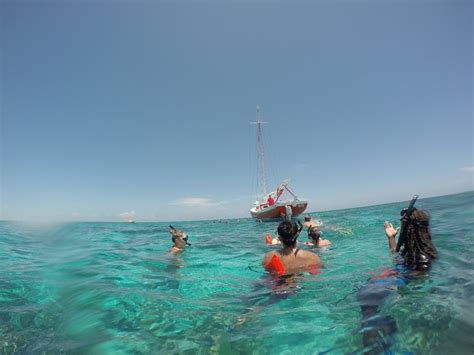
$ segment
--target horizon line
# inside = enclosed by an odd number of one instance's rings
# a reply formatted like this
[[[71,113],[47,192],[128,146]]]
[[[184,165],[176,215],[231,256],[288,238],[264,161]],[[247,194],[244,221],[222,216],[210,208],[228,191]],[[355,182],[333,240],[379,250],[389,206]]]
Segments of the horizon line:
[[[53,220],[41,221],[37,220],[5,219],[0,219],[0,222],[15,222],[38,223],[62,223],[66,224],[77,223],[126,223],[130,224],[145,223],[172,223],[181,222],[179,223],[206,221],[223,221],[243,219],[252,219],[252,217],[235,217],[231,218],[224,218],[202,219],[184,220],[140,221],[135,221],[131,222],[123,220],[97,221],[79,220],[81,221],[67,220]],[[396,201],[366,205],[339,208],[301,213],[300,216],[306,214],[322,213],[363,208],[394,204],[405,202],[410,200],[409,199],[405,200]],[[447,194],[430,196],[419,198],[419,200],[423,200],[442,197],[451,196],[474,192],[474,188],[470,190]]]

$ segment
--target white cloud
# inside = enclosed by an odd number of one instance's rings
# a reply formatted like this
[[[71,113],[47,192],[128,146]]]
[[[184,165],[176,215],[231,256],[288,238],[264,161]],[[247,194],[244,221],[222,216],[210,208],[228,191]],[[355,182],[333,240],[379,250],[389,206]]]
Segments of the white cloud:
[[[462,171],[469,172],[474,172],[474,166],[467,166],[469,167],[465,167],[461,168]]]
[[[213,201],[212,199],[200,197],[185,197],[187,198],[182,198],[175,201],[173,204],[188,207],[208,207],[220,205],[227,203],[224,201],[219,201],[221,202]]]
[[[135,217],[136,213],[133,209],[132,211],[120,213],[118,216],[124,219],[133,219]]]

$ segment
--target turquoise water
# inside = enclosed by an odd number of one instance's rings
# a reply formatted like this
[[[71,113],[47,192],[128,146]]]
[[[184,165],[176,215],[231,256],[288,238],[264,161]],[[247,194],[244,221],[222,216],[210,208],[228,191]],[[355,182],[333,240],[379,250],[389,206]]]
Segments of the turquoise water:
[[[173,353],[276,353],[280,354],[329,352],[334,353],[362,352],[361,311],[357,295],[368,279],[393,265],[383,228],[383,220],[396,221],[405,202],[385,205],[312,214],[323,223],[324,237],[332,241],[330,249],[318,251],[324,265],[319,275],[306,275],[291,279],[281,286],[262,271],[259,261],[269,248],[264,243],[264,234],[276,230],[277,223],[258,223],[249,219],[189,222],[175,222],[174,226],[187,230],[193,246],[177,257],[165,255],[171,244],[166,223],[80,223],[55,226],[36,226],[10,222],[0,222],[0,352],[9,353]],[[392,290],[382,303],[379,312],[394,319],[397,329],[391,349],[395,352],[471,354],[474,349],[473,268],[474,192],[419,200],[416,206],[428,209],[432,216],[432,235],[440,256],[428,276]],[[242,323],[229,333],[228,326],[238,324]]]

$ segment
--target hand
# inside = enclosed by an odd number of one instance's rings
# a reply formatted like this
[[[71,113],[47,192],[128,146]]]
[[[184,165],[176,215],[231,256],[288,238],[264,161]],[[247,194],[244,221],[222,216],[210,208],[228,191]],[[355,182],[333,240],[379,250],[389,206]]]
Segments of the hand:
[[[399,227],[395,229],[392,224],[387,221],[385,221],[384,224],[385,232],[388,238],[394,238],[397,234],[400,228]]]

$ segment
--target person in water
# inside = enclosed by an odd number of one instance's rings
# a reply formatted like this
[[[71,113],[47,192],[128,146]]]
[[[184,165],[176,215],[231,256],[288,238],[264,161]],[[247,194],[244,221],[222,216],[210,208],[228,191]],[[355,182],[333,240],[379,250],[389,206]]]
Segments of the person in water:
[[[170,230],[169,231],[172,237],[173,246],[172,247],[168,252],[174,254],[183,252],[186,246],[186,245],[191,246],[191,245],[188,241],[188,237],[186,233],[184,231],[180,230],[176,230],[173,226],[169,225]]]
[[[313,226],[308,228],[308,237],[309,241],[304,244],[308,246],[321,247],[325,247],[331,245],[331,243],[329,240],[323,239],[321,237],[322,232],[321,232],[320,228],[316,226]]]
[[[296,223],[287,221],[282,221],[277,228],[279,242],[283,247],[279,250],[268,252],[264,257],[262,261],[262,266],[271,273],[264,275],[254,291],[260,295],[252,298],[250,309],[248,312],[238,318],[234,324],[227,327],[228,332],[232,332],[244,323],[251,317],[254,316],[267,306],[293,295],[300,289],[298,281],[300,275],[295,275],[304,272],[315,274],[319,273],[318,267],[321,263],[319,257],[310,251],[300,250],[296,247],[296,241],[303,227],[299,221],[300,229]],[[261,292],[261,288],[271,288],[270,294]],[[274,277],[274,275],[280,276],[287,275],[293,275],[292,277]],[[271,245],[271,237],[269,234],[266,235],[270,240]]]
[[[363,332],[363,343],[366,350],[371,353],[377,353],[389,351],[390,347],[393,343],[393,336],[396,331],[396,321],[389,315],[379,315],[379,309],[385,299],[394,292],[397,286],[404,286],[416,278],[426,274],[438,254],[432,240],[429,225],[430,217],[428,211],[414,209],[414,204],[418,196],[415,195],[408,208],[401,211],[401,228],[394,228],[392,224],[387,221],[383,224],[387,238],[390,251],[396,256],[396,266],[369,280],[359,291],[357,297],[361,307]],[[394,239],[400,230],[398,242]]]
[[[317,267],[321,264],[320,258],[314,253],[296,248],[297,239],[302,229],[301,223],[299,221],[300,229],[295,222],[284,221],[280,223],[277,230],[278,234],[278,238],[282,244],[282,248],[277,250],[266,253],[262,261],[262,266],[267,270],[280,276],[298,273],[306,271],[312,272],[316,272]]]
[[[432,241],[429,225],[430,216],[428,212],[424,210],[418,210],[414,207],[411,212],[402,211],[402,226],[395,229],[391,223],[385,221],[384,226],[390,250],[393,253],[399,252],[403,245],[403,250],[400,252],[404,265],[414,270],[422,271],[423,270],[428,270],[432,262],[437,257],[437,251]],[[402,232],[397,243],[395,238],[401,228]]]
[[[309,230],[312,227],[319,227],[319,224],[318,224],[313,220],[311,216],[306,216],[304,217],[304,221],[303,225]]]
[[[325,229],[334,231],[342,235],[353,235],[353,232],[351,228],[337,226],[325,225]],[[320,227],[324,224],[318,220],[314,220],[311,216],[305,216],[304,219],[304,225],[308,230],[308,232],[311,227]]]

